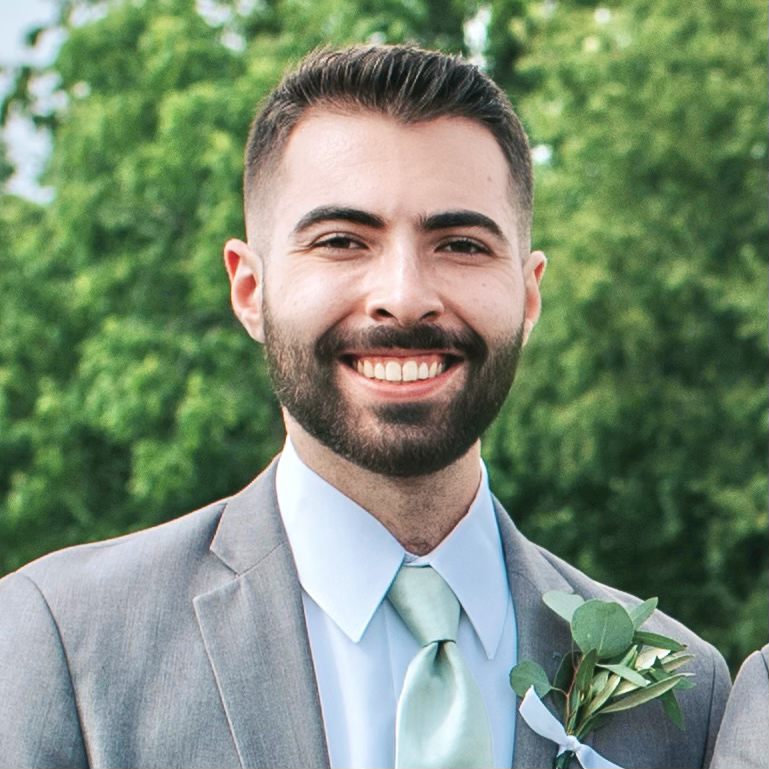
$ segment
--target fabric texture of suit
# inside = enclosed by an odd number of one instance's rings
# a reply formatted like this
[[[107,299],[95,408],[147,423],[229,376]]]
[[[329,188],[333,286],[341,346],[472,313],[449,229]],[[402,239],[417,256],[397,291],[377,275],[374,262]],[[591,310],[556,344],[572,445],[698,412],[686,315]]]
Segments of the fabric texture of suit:
[[[769,644],[749,656],[740,668],[730,695],[715,747],[711,769],[756,769],[769,766]]]
[[[108,541],[63,550],[35,561],[0,581],[0,767],[325,767],[329,766],[320,705],[303,614],[301,590],[274,494],[274,463],[241,493],[158,527]],[[647,627],[686,642],[697,657],[687,668],[696,674],[697,687],[679,696],[686,727],[682,733],[668,721],[658,701],[620,714],[594,735],[594,748],[622,767],[699,767],[708,765],[728,693],[730,677],[717,651],[666,615],[655,613]],[[501,506],[496,507],[518,627],[518,659],[536,659],[552,675],[561,655],[571,648],[568,626],[543,605],[540,595],[550,589],[573,590],[583,596],[637,602],[632,597],[601,585],[520,535]],[[555,745],[534,734],[518,716],[512,767],[551,767]]]

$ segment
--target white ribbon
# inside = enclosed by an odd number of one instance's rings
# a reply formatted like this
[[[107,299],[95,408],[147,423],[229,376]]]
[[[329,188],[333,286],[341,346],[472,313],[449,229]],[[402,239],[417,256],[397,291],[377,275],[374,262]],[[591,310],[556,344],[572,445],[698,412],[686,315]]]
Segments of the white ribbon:
[[[539,735],[558,744],[559,748],[558,755],[566,751],[573,752],[584,769],[621,769],[619,766],[607,760],[589,746],[581,743],[575,736],[567,734],[562,725],[550,712],[540,699],[532,686],[527,691],[519,708],[519,712],[528,725]]]

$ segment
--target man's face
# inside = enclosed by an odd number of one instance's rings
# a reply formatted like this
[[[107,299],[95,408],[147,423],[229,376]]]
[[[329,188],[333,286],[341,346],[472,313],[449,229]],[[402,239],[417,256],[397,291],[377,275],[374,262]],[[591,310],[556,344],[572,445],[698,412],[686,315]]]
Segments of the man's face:
[[[279,167],[264,197],[267,207],[253,216],[246,262],[253,261],[253,292],[240,292],[250,303],[248,313],[238,313],[251,334],[264,343],[274,387],[287,414],[305,433],[343,457],[373,472],[399,477],[421,475],[447,466],[467,452],[498,412],[513,380],[522,341],[539,311],[538,281],[542,263],[535,254],[522,260],[507,166],[494,137],[479,124],[462,118],[444,118],[405,126],[383,115],[312,110],[303,117],[291,135]]]

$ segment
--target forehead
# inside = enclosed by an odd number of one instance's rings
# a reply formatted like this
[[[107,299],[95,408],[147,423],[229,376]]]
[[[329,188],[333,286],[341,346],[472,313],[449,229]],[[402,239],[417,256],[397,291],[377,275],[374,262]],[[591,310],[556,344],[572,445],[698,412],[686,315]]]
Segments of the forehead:
[[[313,108],[304,114],[291,133],[272,180],[266,204],[273,209],[273,221],[292,216],[299,218],[307,211],[320,205],[352,206],[374,212],[386,219],[427,214],[440,210],[470,209],[490,216],[512,235],[516,226],[509,170],[503,154],[491,132],[478,122],[463,117],[445,117],[414,123],[406,123],[379,113],[335,111],[327,108]]]

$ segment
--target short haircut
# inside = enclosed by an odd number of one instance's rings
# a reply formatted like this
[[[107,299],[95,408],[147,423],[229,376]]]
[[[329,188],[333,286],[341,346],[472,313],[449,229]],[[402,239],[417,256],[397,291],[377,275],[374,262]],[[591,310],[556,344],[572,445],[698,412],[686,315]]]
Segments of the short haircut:
[[[532,203],[532,170],[530,150],[525,132],[505,93],[476,66],[457,56],[406,45],[357,45],[339,49],[319,49],[308,54],[295,69],[289,72],[269,95],[251,125],[245,150],[244,203],[247,222],[250,207],[258,204],[260,188],[277,167],[290,134],[305,111],[313,107],[379,113],[405,123],[415,123],[443,117],[463,117],[480,123],[493,134],[508,163],[514,207],[518,211],[519,237],[529,238]]]

